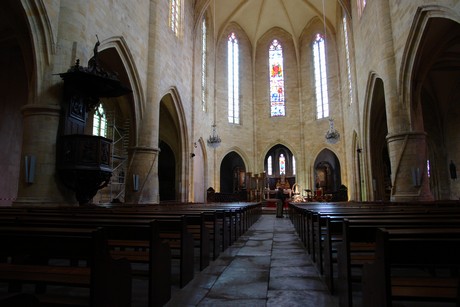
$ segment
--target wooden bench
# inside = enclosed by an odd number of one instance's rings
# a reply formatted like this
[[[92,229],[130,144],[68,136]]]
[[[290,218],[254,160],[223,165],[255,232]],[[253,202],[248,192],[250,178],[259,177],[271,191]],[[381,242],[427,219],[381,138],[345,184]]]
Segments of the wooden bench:
[[[364,264],[363,271],[363,306],[391,306],[395,300],[421,301],[442,302],[451,302],[460,307],[460,283],[458,274],[460,267],[460,228],[442,229],[433,228],[429,229],[385,229],[379,228],[376,235],[376,251],[374,263]]]
[[[125,259],[114,259],[110,256],[106,236],[104,230],[99,228],[26,227],[18,226],[1,226],[0,231],[0,257],[2,261],[0,265],[0,281],[9,283],[9,291],[16,293],[21,292],[24,284],[36,285],[36,291],[35,295],[41,303],[54,303],[59,305],[76,306],[131,306],[131,270],[129,262]],[[46,290],[51,286],[84,288],[88,289],[88,296],[57,296]]]
[[[179,259],[179,279],[180,287],[183,287],[194,278],[194,247],[193,238],[187,229],[186,218],[183,216],[159,216],[155,218],[158,225],[159,237],[163,242],[167,242],[171,251],[171,258]],[[85,227],[97,225],[97,226],[115,229],[123,225],[148,225],[153,219],[148,217],[144,219],[115,216],[116,217],[98,215],[92,216],[91,214],[75,215],[68,216],[64,214],[61,216],[28,216],[24,215],[19,217],[17,222],[23,225],[70,225],[73,227]],[[114,243],[120,244],[123,243],[127,249],[128,245],[134,245],[130,247],[140,249],[142,246],[145,251],[149,246],[149,241],[144,241],[140,242],[131,240],[115,241],[118,239],[111,237],[112,247]],[[139,253],[139,260],[143,259],[148,260],[147,254],[144,258]],[[134,259],[134,256],[130,258]]]
[[[424,217],[436,215],[440,218],[443,216],[447,218],[454,215],[460,218],[460,209],[451,203],[444,205],[442,203],[433,207],[423,204],[400,205],[396,204],[385,206],[378,204],[367,205],[356,204],[346,205],[342,203],[337,204],[321,203],[305,204],[289,203],[289,215],[302,241],[306,247],[331,293],[335,292],[334,285],[334,274],[333,263],[336,262],[337,244],[341,242],[342,230],[341,222],[346,218],[371,218],[378,219],[385,218],[400,219],[406,217]]]
[[[342,242],[339,246],[337,255],[338,269],[338,287],[340,306],[353,306],[353,293],[352,295],[353,284],[358,283],[360,287],[361,277],[360,272],[364,264],[373,262],[375,259],[375,252],[376,232],[379,227],[396,228],[418,228],[422,227],[426,229],[437,228],[442,228],[446,229],[460,226],[460,218],[418,216],[408,217],[402,218],[398,218],[384,219],[386,217],[370,219],[345,219],[342,224],[343,228],[343,235]]]

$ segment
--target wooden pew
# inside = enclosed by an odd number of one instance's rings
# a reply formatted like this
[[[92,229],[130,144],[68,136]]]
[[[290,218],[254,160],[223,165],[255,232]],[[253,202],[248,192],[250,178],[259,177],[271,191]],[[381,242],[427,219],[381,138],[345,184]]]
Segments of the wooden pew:
[[[460,209],[455,205],[449,202],[446,206],[442,203],[438,205],[434,206],[423,204],[400,205],[396,204],[385,206],[378,204],[372,204],[360,205],[362,204],[345,205],[342,203],[336,204],[320,203],[306,204],[289,203],[289,215],[302,241],[306,247],[332,294],[334,290],[333,281],[334,280],[333,269],[334,255],[336,251],[335,245],[341,240],[341,236],[342,226],[331,228],[337,222],[341,223],[344,218],[351,217],[384,218],[383,214],[390,218],[403,218],[403,216],[416,215],[426,216],[431,215],[450,217],[454,214],[460,217]]]
[[[431,229],[385,229],[379,228],[376,235],[376,253],[374,262],[363,266],[363,306],[390,307],[395,300],[421,301],[444,302],[452,302],[460,307],[460,283],[458,274],[460,266],[460,228],[442,229],[435,228]]]
[[[373,262],[375,258],[375,245],[377,229],[380,227],[395,228],[418,228],[422,227],[426,229],[441,228],[447,229],[453,227],[458,227],[460,224],[460,217],[453,217],[407,216],[398,218],[382,216],[381,218],[365,218],[346,219],[341,223],[337,223],[337,225],[342,225],[343,229],[342,231],[343,235],[341,243],[338,248],[337,258],[338,262],[338,287],[340,306],[353,306],[353,293],[352,295],[353,283],[361,281],[361,276],[356,275],[357,271],[362,270],[363,264]]]
[[[22,285],[27,283],[37,285],[36,297],[43,303],[52,303],[70,306],[131,306],[131,270],[129,262],[125,259],[114,259],[110,256],[106,236],[103,229],[91,228],[31,227],[13,226],[0,226],[0,254],[2,261],[0,265],[0,281],[10,283],[10,290],[14,292],[21,292]],[[89,293],[88,297],[74,297],[68,294],[62,297],[53,296],[45,289],[51,285],[87,288]],[[72,266],[77,261],[83,261],[85,265]],[[54,265],[57,261],[60,265]]]
[[[383,215],[391,216],[395,218],[398,218],[409,215],[422,215],[426,216],[430,215],[447,216],[451,216],[455,214],[460,217],[460,209],[456,208],[429,208],[425,206],[394,206],[380,207],[361,207],[355,208],[351,207],[347,208],[339,207],[329,207],[320,211],[310,210],[307,211],[307,224],[306,228],[308,233],[308,240],[313,261],[317,264],[320,274],[324,274],[324,245],[323,243],[327,234],[327,227],[326,220],[334,218],[340,221],[341,219],[361,216],[371,218],[372,215],[379,219]]]
[[[161,240],[168,243],[171,250],[172,258],[178,259],[180,268],[179,277],[180,287],[183,287],[194,278],[194,247],[193,238],[187,229],[186,218],[183,216],[172,216],[159,216],[155,218],[158,225],[159,236]],[[114,229],[123,225],[149,225],[153,218],[139,219],[137,218],[104,216],[99,215],[91,216],[90,214],[78,215],[64,215],[60,216],[41,216],[37,215],[31,216],[22,216],[18,217],[18,223],[25,225],[70,225],[73,227],[86,227],[96,225],[102,227],[109,227]],[[145,249],[149,247],[149,241],[137,242],[129,242],[132,240],[125,240],[122,242],[126,245],[133,244],[132,248],[139,248],[143,247]],[[111,238],[112,243],[118,243],[115,238]]]
[[[111,219],[112,218],[135,220],[140,220],[153,219],[161,221],[163,219],[172,219],[176,218],[183,219],[187,229],[187,232],[193,236],[194,245],[198,250],[198,255],[200,263],[199,269],[202,270],[208,266],[210,261],[210,235],[206,223],[215,219],[210,213],[206,213],[199,211],[147,211],[137,211],[125,210],[119,211],[95,210],[90,212],[75,212],[74,215],[78,217],[84,217],[90,215],[92,219],[94,217]],[[180,249],[180,245],[174,244],[172,248]],[[160,227],[160,232],[165,227]],[[213,225],[209,227],[216,227]]]

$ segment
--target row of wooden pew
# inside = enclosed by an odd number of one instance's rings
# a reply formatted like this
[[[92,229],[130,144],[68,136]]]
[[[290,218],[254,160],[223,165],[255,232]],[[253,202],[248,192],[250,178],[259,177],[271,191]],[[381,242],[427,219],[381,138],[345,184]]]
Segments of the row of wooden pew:
[[[6,284],[7,292],[2,294],[9,299],[12,293],[25,292],[24,288],[33,284],[35,297],[42,303],[75,306],[130,306],[133,278],[148,278],[148,306],[162,306],[171,298],[171,289],[177,279],[179,287],[183,287],[194,278],[195,271],[203,269],[223,251],[231,245],[261,216],[261,203],[234,203],[216,204],[180,204],[132,206],[124,205],[101,207],[19,208],[0,208],[0,283]],[[69,286],[86,289],[86,295],[75,297],[51,295],[53,286]]]
[[[458,275],[460,267],[460,203],[447,201],[448,202],[406,203],[294,203],[289,203],[289,215],[299,236],[332,294],[338,294],[340,306],[391,306],[393,301],[403,300],[414,301],[428,301],[451,302],[460,307],[460,284]]]

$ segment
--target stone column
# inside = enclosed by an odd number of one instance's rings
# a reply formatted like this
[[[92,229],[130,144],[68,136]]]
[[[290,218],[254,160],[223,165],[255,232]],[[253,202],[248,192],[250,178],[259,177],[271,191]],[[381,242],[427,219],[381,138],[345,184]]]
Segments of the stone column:
[[[56,30],[58,34],[55,54],[48,54],[48,50],[39,45],[35,46],[35,60],[37,64],[35,73],[36,79],[32,81],[31,88],[37,87],[36,92],[30,91],[29,103],[22,108],[23,118],[23,139],[20,178],[17,200],[12,204],[15,206],[36,204],[59,205],[73,203],[77,204],[73,192],[63,187],[56,173],[56,144],[59,125],[62,95],[61,79],[55,74],[67,71],[70,66],[74,64],[77,54],[83,55],[82,47],[77,42],[85,42],[85,38],[81,36],[86,34],[86,15],[89,3],[85,1],[61,0],[59,10],[59,24]],[[25,156],[35,156],[35,177],[33,183],[25,183]],[[39,27],[31,27],[31,37],[39,38],[45,35]],[[40,38],[32,41],[39,42]]]
[[[22,107],[23,119],[23,138],[21,168],[18,186],[18,195],[16,200],[13,204],[14,206],[47,204],[45,205],[60,205],[71,202],[76,202],[72,194],[68,191],[60,186],[56,177],[56,143],[57,129],[59,121],[60,110],[60,106],[46,105],[30,104]],[[34,167],[29,164],[29,174],[34,174],[34,178],[30,178],[27,183],[25,157],[27,156],[29,160],[34,159],[36,163]]]
[[[125,202],[133,204],[148,204],[159,203],[159,193],[158,170],[158,157],[160,150],[156,148],[144,147],[136,147],[130,149],[130,161],[128,177],[126,179]]]
[[[427,169],[426,134],[423,132],[408,132],[404,133],[388,135],[387,139],[392,167],[392,173],[393,185],[391,197],[391,201],[426,201],[433,200],[429,185]]]
[[[410,117],[408,111],[404,106],[398,95],[397,74],[395,60],[391,14],[388,0],[375,2],[378,6],[378,24],[382,39],[382,60],[380,63],[384,84],[387,120],[388,131],[387,140],[392,172],[392,186],[391,201],[409,201],[432,200],[432,196],[428,184],[426,168],[427,149],[426,142],[426,134],[422,131],[412,131],[410,123]]]
[[[157,8],[158,4],[154,1],[150,1],[149,42],[148,64],[147,75],[147,90],[146,101],[142,101],[140,108],[143,112],[142,117],[136,113],[136,120],[138,121],[136,139],[136,146],[133,146],[130,150],[125,192],[125,202],[133,204],[159,204],[158,156],[160,152],[158,145],[159,121],[159,106],[160,100],[157,87],[159,74],[156,68],[156,58],[158,50],[157,39]],[[133,178],[137,176],[139,185],[137,191],[133,187]]]

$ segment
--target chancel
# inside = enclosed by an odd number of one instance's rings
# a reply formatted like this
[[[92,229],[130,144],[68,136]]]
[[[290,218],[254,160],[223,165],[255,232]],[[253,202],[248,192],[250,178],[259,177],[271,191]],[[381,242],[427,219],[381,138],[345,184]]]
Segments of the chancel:
[[[0,5],[0,167],[0,244],[0,304],[72,306],[186,306],[225,305],[262,306],[285,305],[346,306],[413,306],[420,302],[444,307],[459,305],[459,241],[460,189],[456,165],[460,159],[460,85],[460,1],[428,0],[217,0],[83,1],[3,0]],[[442,285],[442,291],[436,291],[432,285]]]

